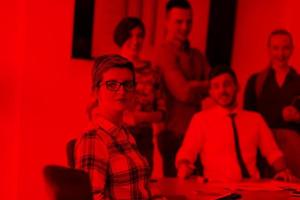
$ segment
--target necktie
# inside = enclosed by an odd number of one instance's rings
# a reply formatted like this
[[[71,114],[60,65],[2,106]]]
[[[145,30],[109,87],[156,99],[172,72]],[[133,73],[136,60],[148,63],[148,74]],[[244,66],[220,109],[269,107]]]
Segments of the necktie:
[[[240,146],[239,141],[238,134],[235,121],[236,113],[232,113],[234,114],[230,114],[229,116],[231,119],[233,131],[234,135],[235,149],[238,162],[239,166],[241,170],[242,176],[244,178],[250,178],[250,175],[247,169],[244,161],[241,154]]]

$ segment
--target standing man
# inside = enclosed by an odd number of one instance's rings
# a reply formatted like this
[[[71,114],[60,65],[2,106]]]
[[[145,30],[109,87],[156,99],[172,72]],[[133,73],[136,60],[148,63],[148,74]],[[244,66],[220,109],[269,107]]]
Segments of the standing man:
[[[262,114],[268,124],[273,130],[276,141],[286,157],[287,163],[296,176],[300,177],[300,106],[300,77],[297,73],[294,68],[289,65],[289,60],[293,52],[294,45],[292,35],[287,30],[279,29],[272,32],[268,39],[268,48],[270,59],[270,65],[264,70],[251,76],[246,87],[244,101],[244,105],[245,109],[257,111]]]
[[[195,114],[188,128],[183,144],[178,153],[176,159],[176,166],[178,170],[178,176],[184,178],[188,177],[191,173],[194,167],[193,163],[198,153],[203,164],[204,173],[202,174],[210,181],[239,181],[243,179],[259,179],[260,176],[256,166],[256,153],[259,148],[262,153],[267,159],[272,166],[275,172],[275,177],[288,181],[293,181],[294,178],[286,167],[282,154],[275,142],[271,132],[260,114],[254,112],[242,110],[237,107],[237,94],[239,90],[238,80],[233,70],[227,67],[219,66],[212,69],[209,77],[210,83],[210,96],[216,105],[212,108]]]
[[[209,69],[204,57],[199,50],[192,48],[188,40],[188,37],[191,31],[192,25],[192,8],[188,1],[184,0],[170,0],[166,6],[166,40],[159,48],[156,53],[157,54],[155,62],[162,74],[162,79],[166,95],[167,113],[166,118],[166,130],[159,135],[158,144],[163,160],[163,170],[165,176],[176,176],[175,161],[176,154],[182,142],[182,139],[193,114],[200,110],[200,102],[207,94],[208,83],[206,81]]]

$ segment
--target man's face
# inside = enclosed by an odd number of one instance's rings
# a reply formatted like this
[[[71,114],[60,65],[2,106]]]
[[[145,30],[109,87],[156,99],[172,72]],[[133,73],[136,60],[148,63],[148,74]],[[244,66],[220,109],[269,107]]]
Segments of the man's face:
[[[292,41],[290,40],[289,36],[283,34],[281,35],[277,35],[271,36],[269,43],[269,52],[271,64],[274,66],[284,66],[288,65],[288,62],[291,55],[292,55],[293,47]]]
[[[191,31],[192,25],[192,13],[191,9],[179,8],[172,8],[167,15],[167,23],[166,25],[167,29],[167,33],[170,38],[181,41],[182,42],[187,40],[189,35]]]
[[[213,100],[220,106],[225,108],[229,108],[233,106],[236,102],[236,98],[238,90],[238,87],[231,75],[227,73],[224,73],[210,80],[210,95]]]

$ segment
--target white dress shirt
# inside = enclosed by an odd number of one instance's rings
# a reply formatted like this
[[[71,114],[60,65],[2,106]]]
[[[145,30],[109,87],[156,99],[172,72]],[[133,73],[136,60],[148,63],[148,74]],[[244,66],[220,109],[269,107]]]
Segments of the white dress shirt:
[[[229,116],[229,111],[216,105],[214,108],[200,112],[194,115],[191,121],[182,145],[177,154],[176,161],[176,167],[180,161],[189,161],[190,163],[194,163],[198,152],[203,165],[204,172],[204,176],[210,180],[225,181],[238,181],[242,179],[242,177],[235,150],[234,136],[232,124],[231,120]],[[262,153],[267,159],[270,164],[283,156],[276,144],[270,129],[268,127],[260,114],[253,112],[238,109],[233,112],[236,113],[235,121],[237,128],[242,157],[249,172],[251,178],[258,179],[260,176],[256,164],[256,160],[257,150],[260,149]]]

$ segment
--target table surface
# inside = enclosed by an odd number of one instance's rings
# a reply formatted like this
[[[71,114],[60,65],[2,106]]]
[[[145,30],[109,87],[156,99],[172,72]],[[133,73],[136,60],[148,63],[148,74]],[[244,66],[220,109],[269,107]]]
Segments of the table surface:
[[[210,200],[219,198],[227,194],[233,193],[237,193],[241,195],[243,200],[266,200],[270,199],[275,200],[284,200],[288,199],[295,200],[300,200],[300,194],[296,194],[287,189],[283,189],[279,190],[277,182],[270,180],[265,180],[253,182],[249,181],[238,183],[203,183],[201,179],[194,178],[187,180],[180,179],[176,178],[162,178],[151,184],[152,189],[158,193],[160,193],[169,200],[192,200],[197,199]],[[293,184],[297,186],[297,192],[300,192],[300,184]]]

